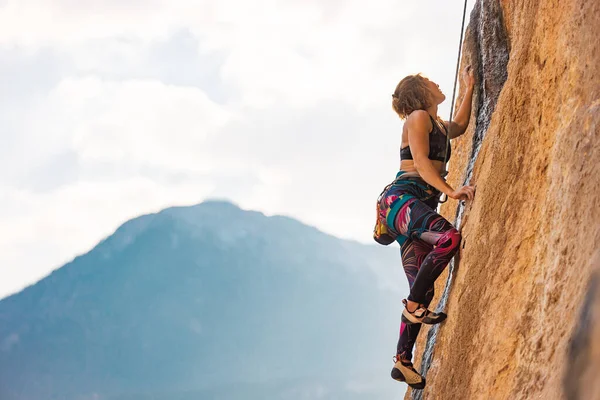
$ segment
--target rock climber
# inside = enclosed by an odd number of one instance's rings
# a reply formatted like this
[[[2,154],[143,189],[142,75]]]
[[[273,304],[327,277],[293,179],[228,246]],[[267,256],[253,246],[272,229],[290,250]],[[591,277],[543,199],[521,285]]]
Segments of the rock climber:
[[[385,230],[400,244],[402,264],[409,282],[410,292],[407,299],[403,300],[404,308],[402,313],[399,337],[391,375],[393,379],[405,382],[413,388],[422,389],[425,385],[425,379],[412,365],[412,350],[422,324],[438,324],[446,318],[446,314],[433,312],[428,309],[434,295],[434,283],[458,250],[462,235],[455,227],[435,211],[442,193],[453,199],[472,200],[476,191],[473,186],[464,186],[455,190],[444,179],[447,173],[444,167],[451,155],[449,140],[458,137],[466,131],[470,118],[474,79],[472,70],[468,67],[463,73],[466,91],[459,109],[451,122],[443,121],[438,115],[438,107],[446,98],[437,84],[421,74],[409,75],[399,82],[392,96],[392,108],[404,122],[400,150],[400,168],[394,181],[386,187],[378,199],[378,223],[385,225]]]

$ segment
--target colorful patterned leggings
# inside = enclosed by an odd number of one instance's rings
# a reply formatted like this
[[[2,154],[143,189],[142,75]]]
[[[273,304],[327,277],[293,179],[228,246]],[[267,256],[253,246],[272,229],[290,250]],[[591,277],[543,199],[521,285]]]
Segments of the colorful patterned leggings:
[[[461,237],[460,233],[445,219],[434,211],[437,203],[423,202],[415,198],[405,203],[395,216],[395,228],[399,233],[407,238],[401,245],[401,255],[403,267],[407,276],[410,288],[409,300],[423,304],[428,307],[434,295],[434,283],[459,248]],[[400,328],[400,336],[397,348],[397,354],[401,354],[403,358],[411,360],[412,356],[412,350],[422,324],[406,324],[402,322]]]

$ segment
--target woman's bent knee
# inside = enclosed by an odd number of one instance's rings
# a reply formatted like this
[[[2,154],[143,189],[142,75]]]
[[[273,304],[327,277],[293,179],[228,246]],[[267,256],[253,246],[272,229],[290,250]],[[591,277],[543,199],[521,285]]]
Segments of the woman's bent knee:
[[[446,251],[454,253],[458,250],[462,238],[461,233],[457,229],[453,228],[447,231],[440,237],[436,246],[437,247],[442,249],[446,249]]]

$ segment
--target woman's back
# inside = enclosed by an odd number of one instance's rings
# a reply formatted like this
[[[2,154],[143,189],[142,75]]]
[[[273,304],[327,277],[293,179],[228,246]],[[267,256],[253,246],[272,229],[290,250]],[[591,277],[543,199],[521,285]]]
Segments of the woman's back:
[[[451,155],[451,148],[448,140],[446,128],[441,121],[437,121],[428,113],[429,119],[429,123],[426,129],[429,131],[429,153],[428,157],[435,168],[441,173],[445,170],[445,165],[444,161],[448,161]],[[410,172],[417,172],[409,144],[408,135],[408,126],[411,124],[405,123],[403,129],[400,150],[401,161],[400,164],[400,170]]]

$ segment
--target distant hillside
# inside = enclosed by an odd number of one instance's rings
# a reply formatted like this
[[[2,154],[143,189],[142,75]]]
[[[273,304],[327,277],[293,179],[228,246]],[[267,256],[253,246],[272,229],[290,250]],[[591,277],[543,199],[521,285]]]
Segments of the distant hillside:
[[[397,339],[400,293],[392,288],[404,282],[397,247],[384,248],[340,240],[290,218],[245,211],[228,202],[209,201],[193,207],[172,208],[129,221],[85,255],[78,257],[36,284],[0,302],[0,396],[1,400],[90,399],[126,400],[251,399],[342,399],[389,399],[393,393],[402,394],[404,387],[388,378]]]

